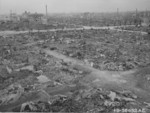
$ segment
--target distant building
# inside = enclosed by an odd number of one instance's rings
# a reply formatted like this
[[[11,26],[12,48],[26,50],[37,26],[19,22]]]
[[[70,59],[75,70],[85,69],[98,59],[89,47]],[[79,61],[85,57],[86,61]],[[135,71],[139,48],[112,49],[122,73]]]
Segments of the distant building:
[[[42,24],[48,24],[48,21],[47,16],[46,18],[45,16],[41,18]]]
[[[47,19],[43,14],[35,13],[31,13],[26,11],[22,14],[21,19],[21,20],[28,21],[32,23],[36,23],[47,24]]]
[[[142,18],[142,26],[150,26],[150,18],[146,17]]]
[[[30,14],[31,13],[26,11],[21,15],[21,19],[28,19]]]
[[[16,13],[12,13],[9,15],[1,15],[0,18],[1,23],[2,21],[5,22],[11,21],[12,22],[16,22],[20,20],[19,14],[18,16]]]
[[[142,19],[142,26],[150,26],[150,12],[146,11],[146,13],[145,11]]]
[[[42,20],[43,14],[33,13],[35,14],[30,14],[29,17],[29,21],[32,22],[38,23],[42,23]]]
[[[10,20],[14,22],[16,22],[20,21],[20,17],[15,13],[11,13],[10,16]]]
[[[11,20],[10,17],[11,16],[5,15],[0,15],[0,21],[2,22],[6,22]]]

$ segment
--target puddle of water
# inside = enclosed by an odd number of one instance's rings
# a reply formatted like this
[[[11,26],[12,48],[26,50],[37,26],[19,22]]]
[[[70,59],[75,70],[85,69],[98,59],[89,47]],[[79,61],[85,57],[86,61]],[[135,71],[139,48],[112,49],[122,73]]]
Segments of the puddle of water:
[[[41,83],[45,83],[50,81],[50,79],[44,75],[41,75],[37,77],[38,81]]]

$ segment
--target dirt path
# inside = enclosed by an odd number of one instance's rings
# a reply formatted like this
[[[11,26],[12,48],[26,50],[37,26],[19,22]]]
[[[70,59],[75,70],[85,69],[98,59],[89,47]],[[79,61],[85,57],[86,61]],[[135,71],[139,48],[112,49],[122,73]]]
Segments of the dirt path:
[[[147,35],[148,33],[147,32],[139,31],[126,30],[118,29],[112,29],[114,30],[122,32],[123,32],[136,33],[142,34],[143,35]]]
[[[146,70],[150,70],[150,68],[137,70],[134,70],[122,72],[105,71],[101,71],[90,66],[81,61],[71,58],[61,54],[54,51],[49,50],[45,49],[46,50],[42,50],[48,55],[50,55],[59,59],[61,59],[65,62],[68,62],[77,67],[85,70],[90,71],[90,74],[89,74],[82,79],[82,81],[83,81],[89,85],[96,87],[100,87],[112,90],[129,90],[131,91],[139,97],[139,101],[146,102],[150,102],[150,98],[149,100],[150,94],[150,82],[145,79],[146,75],[150,74],[150,72],[148,72],[144,74],[143,71],[144,70],[145,70],[144,73]]]
[[[96,29],[107,29],[120,31],[124,32],[122,31],[126,32],[137,33],[148,34],[146,32],[136,31],[127,30],[115,29],[117,27],[134,26],[132,25],[123,25],[121,26],[105,26],[101,27],[87,26],[83,26],[83,28],[72,28],[58,29],[54,29],[40,30],[36,30],[28,31],[30,30],[22,31],[0,31],[0,36],[9,35],[22,34],[32,32],[30,33],[43,32],[47,32],[50,31],[48,32],[62,31],[70,31],[77,30],[81,30],[85,29],[83,30]]]

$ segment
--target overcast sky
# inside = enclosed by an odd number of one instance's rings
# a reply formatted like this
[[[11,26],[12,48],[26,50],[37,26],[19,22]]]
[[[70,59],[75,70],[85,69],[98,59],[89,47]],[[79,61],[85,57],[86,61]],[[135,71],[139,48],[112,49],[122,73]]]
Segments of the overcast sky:
[[[136,8],[139,10],[150,10],[150,0],[0,0],[0,14],[9,13],[11,9],[13,11],[11,12],[21,13],[25,11],[36,12],[45,13],[45,5],[47,4],[49,13],[54,13],[58,12],[59,13],[64,12],[68,13],[69,12],[100,12],[113,11],[113,12],[117,10],[118,7],[119,9],[119,11],[126,11],[135,10]]]

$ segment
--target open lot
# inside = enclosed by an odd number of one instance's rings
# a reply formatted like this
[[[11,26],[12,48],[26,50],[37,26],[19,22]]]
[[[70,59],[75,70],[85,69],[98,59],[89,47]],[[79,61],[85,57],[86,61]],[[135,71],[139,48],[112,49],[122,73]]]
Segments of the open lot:
[[[38,32],[32,32],[12,34],[6,35],[6,34],[0,37],[1,44],[0,49],[1,58],[0,67],[1,72],[0,77],[0,111],[29,111],[72,112],[99,112],[106,113],[115,112],[116,109],[120,109],[137,110],[141,112],[148,112],[150,107],[150,85],[149,78],[150,70],[149,72],[150,56],[150,42],[149,35],[142,35],[142,33],[118,31],[110,29],[82,29],[78,30],[74,29],[75,30],[65,30]]]

